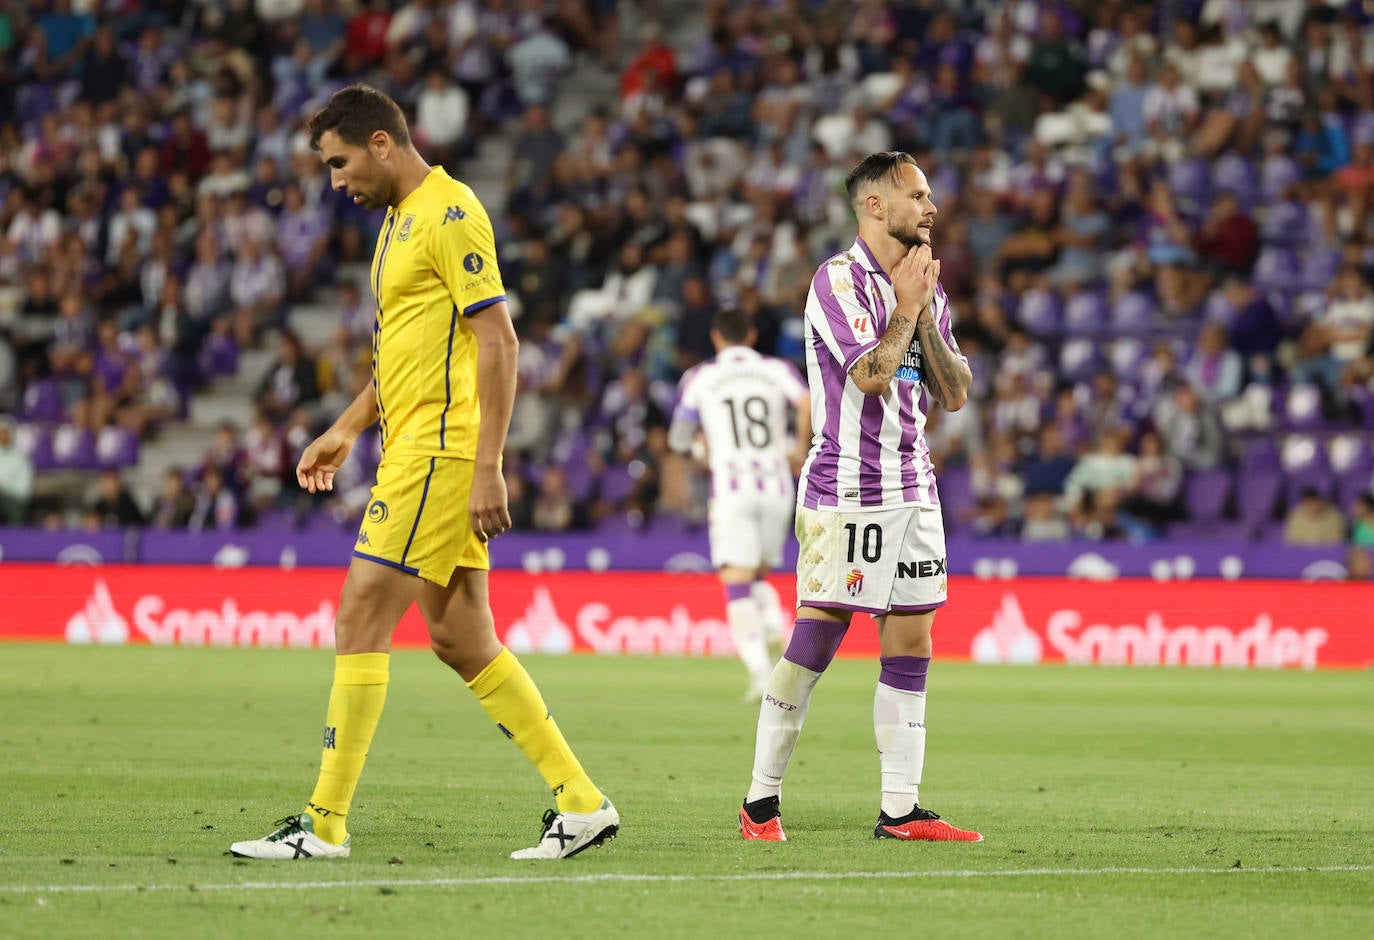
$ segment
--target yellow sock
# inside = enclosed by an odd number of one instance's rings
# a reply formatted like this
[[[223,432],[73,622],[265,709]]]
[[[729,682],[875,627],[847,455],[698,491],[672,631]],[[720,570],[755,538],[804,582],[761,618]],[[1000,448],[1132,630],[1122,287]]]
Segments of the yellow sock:
[[[389,677],[389,653],[363,653],[337,656],[334,679],[327,712],[320,774],[306,811],[312,816],[315,834],[325,842],[340,844],[347,838],[346,816],[385,702]]]
[[[603,794],[590,780],[569,747],[534,683],[514,654],[504,648],[468,685],[490,717],[534,764],[554,795],[560,812],[590,813],[599,808],[603,800]]]

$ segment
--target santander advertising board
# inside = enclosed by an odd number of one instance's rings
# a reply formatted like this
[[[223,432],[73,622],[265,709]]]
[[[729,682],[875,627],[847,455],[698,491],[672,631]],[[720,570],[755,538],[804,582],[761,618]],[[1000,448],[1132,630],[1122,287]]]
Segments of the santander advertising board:
[[[1054,577],[991,582],[956,576],[950,579],[950,604],[938,613],[934,634],[938,657],[992,664],[1029,665],[1044,662],[1109,665],[1274,668],[1363,667],[1374,663],[1374,632],[1365,629],[1363,612],[1374,606],[1374,584],[1308,583],[1285,581],[1072,581]],[[128,566],[75,567],[0,564],[0,639],[50,640],[84,644],[148,643],[162,645],[330,648],[341,570],[332,567],[295,569]],[[719,585],[710,575],[688,574],[567,572],[548,575],[496,570],[491,577],[492,606],[501,640],[518,652],[709,656],[734,655]],[[877,634],[868,616],[856,616],[840,655],[877,656]],[[412,610],[397,629],[396,646],[425,646],[429,640],[419,615]],[[785,605],[793,601],[791,577],[773,578]]]

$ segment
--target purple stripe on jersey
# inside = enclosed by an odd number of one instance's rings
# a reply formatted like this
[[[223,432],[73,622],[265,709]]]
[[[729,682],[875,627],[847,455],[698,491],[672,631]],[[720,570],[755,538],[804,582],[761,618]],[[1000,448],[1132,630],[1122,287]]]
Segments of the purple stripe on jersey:
[[[843,367],[829,353],[820,335],[813,335],[824,401],[825,416],[822,429],[823,441],[807,474],[807,488],[803,504],[810,508],[817,508],[822,504],[823,492],[813,481],[828,481],[833,486],[838,471],[839,449],[838,439],[841,407],[846,373],[840,371]],[[830,505],[837,505],[837,494],[831,494],[826,501]]]
[[[918,442],[919,446],[920,457],[923,461],[925,474],[928,481],[926,496],[929,503],[934,506],[940,506],[933,464],[929,448],[923,434]],[[929,401],[926,389],[922,385],[920,399],[920,408],[923,415],[929,414]]]
[[[897,387],[901,432],[899,447],[901,474],[901,484],[904,495],[914,490],[917,484],[917,470],[914,457],[914,445],[916,437],[916,431],[913,412],[915,396],[915,388],[911,382],[898,382]]]
[[[890,278],[883,270],[881,266],[864,240],[861,237],[856,239],[856,244],[867,257],[873,270],[890,282]]]
[[[882,448],[880,437],[884,416],[884,408],[881,396],[865,394],[862,405],[860,427],[861,432],[859,452],[860,505],[866,507],[883,505]]]

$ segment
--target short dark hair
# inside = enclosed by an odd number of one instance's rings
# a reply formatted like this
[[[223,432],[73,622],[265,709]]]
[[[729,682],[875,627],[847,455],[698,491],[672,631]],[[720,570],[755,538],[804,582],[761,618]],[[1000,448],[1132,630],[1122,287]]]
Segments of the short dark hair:
[[[377,130],[386,131],[398,145],[409,147],[411,140],[404,114],[395,101],[384,93],[365,83],[359,83],[344,88],[334,93],[325,107],[314,114],[309,121],[310,143],[313,150],[320,150],[320,137],[327,131],[334,131],[344,143],[354,146],[364,146]]]
[[[902,164],[918,165],[916,159],[909,153],[902,151],[889,151],[870,154],[850,171],[845,180],[845,187],[851,204],[855,201],[859,192],[864,186],[884,181],[895,183],[898,179],[899,168]]]
[[[735,306],[726,306],[719,309],[715,314],[712,321],[712,329],[720,334],[722,338],[731,343],[742,343],[747,340],[749,332],[755,328],[752,316]]]

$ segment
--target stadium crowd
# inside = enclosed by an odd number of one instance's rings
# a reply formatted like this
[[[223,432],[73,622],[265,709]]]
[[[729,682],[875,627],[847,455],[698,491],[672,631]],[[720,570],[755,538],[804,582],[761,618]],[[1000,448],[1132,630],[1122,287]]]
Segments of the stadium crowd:
[[[637,3],[633,19],[613,0],[416,0],[412,2],[35,0],[0,5],[0,412],[0,509],[11,524],[219,528],[284,514],[351,525],[367,500],[365,459],[322,508],[297,494],[292,469],[302,443],[368,379],[372,310],[365,280],[345,274],[369,259],[378,220],[331,191],[302,131],[303,118],[340,86],[366,79],[403,104],[422,152],[460,177],[484,135],[506,135],[513,154],[495,214],[502,269],[522,341],[519,396],[506,460],[516,525],[554,531],[621,517],[702,516],[701,473],[668,452],[665,428],[682,371],[711,354],[708,321],[720,303],[753,313],[762,351],[801,361],[801,309],[814,267],[854,238],[841,180],[863,153],[904,148],[929,172],[940,211],[935,240],[975,389],[963,411],[933,415],[928,431],[951,529],[1021,539],[1203,537],[1374,545],[1374,289],[1374,34],[1365,5],[1325,0],[1130,2],[896,0],[705,2],[670,37],[651,24],[672,3]],[[222,427],[199,467],[170,467],[156,504],[141,506],[121,479],[145,441],[186,416],[188,399],[238,371],[243,349],[273,349],[250,428]],[[568,111],[565,79],[581,65],[618,71],[618,97]],[[90,496],[81,506],[32,500],[34,471],[87,470]],[[289,328],[292,305],[324,300],[340,312],[334,335],[298,336]]]

